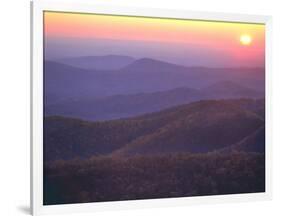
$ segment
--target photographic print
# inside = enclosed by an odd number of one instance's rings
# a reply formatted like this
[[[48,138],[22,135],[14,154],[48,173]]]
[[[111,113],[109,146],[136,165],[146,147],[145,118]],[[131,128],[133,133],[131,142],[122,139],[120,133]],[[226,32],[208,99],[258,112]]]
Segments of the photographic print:
[[[43,204],[48,205],[182,197],[254,193],[265,192],[265,24],[236,22],[228,22],[114,15],[44,11],[44,127],[43,150]]]

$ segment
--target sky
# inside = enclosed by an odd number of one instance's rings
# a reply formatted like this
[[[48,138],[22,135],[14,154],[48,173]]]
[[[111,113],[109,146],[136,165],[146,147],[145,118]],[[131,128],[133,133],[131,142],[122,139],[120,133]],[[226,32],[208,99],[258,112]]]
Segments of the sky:
[[[44,27],[45,55],[46,59],[52,59],[79,56],[125,55],[137,58],[152,58],[178,64],[189,66],[230,67],[264,67],[265,49],[265,25],[261,24],[218,22],[210,21],[188,20],[156,18],[90,14],[55,12],[44,12]]]

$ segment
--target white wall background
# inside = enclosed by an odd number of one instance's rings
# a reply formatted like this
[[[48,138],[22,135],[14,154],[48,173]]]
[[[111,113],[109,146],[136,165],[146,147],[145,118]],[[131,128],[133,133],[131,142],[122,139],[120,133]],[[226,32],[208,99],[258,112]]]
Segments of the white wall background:
[[[0,10],[0,84],[0,187],[0,214],[4,216],[9,216],[24,215],[28,214],[29,202],[29,121],[29,88],[30,84],[29,75],[29,38],[30,34],[29,13],[29,0],[2,0]],[[278,0],[234,0],[230,1],[222,0],[132,0],[107,0],[106,4],[116,4],[128,6],[133,6],[190,10],[203,11],[241,13],[271,15],[273,16],[273,99],[272,103],[273,107],[273,149],[274,153],[273,164],[273,201],[232,204],[205,205],[173,208],[150,209],[131,211],[108,212],[94,213],[99,216],[107,216],[111,215],[120,216],[163,215],[161,216],[176,215],[214,215],[218,216],[223,215],[233,216],[242,215],[269,215],[273,216],[281,214],[281,115],[281,65],[281,49],[280,45],[281,37],[281,7]],[[94,2],[104,2],[102,0]]]

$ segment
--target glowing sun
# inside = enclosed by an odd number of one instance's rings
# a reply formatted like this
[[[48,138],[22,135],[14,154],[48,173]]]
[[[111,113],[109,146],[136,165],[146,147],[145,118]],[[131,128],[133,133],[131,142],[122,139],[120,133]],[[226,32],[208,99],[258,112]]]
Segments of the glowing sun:
[[[250,45],[252,41],[252,37],[251,36],[247,34],[244,34],[240,36],[240,43],[243,45]]]

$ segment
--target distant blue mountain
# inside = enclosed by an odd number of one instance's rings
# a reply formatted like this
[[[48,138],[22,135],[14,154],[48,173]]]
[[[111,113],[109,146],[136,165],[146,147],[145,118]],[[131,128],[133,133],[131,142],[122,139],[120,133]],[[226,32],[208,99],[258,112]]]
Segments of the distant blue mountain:
[[[180,104],[186,103],[194,101],[201,99],[207,98],[207,95],[204,93],[194,89],[186,88],[179,88],[171,90],[155,92],[151,93],[142,93],[127,95],[117,95],[100,98],[76,99],[64,101],[56,104],[50,105],[45,107],[45,115],[59,115],[80,118],[88,120],[106,120],[122,118],[153,112]]]
[[[100,98],[88,98],[68,100],[56,104],[50,105],[45,107],[45,115],[59,115],[80,118],[87,120],[107,120],[124,118],[157,111],[178,105],[206,99],[223,99],[246,98],[256,98],[263,97],[263,94],[254,90],[250,89],[229,81],[223,81],[199,90],[185,87],[186,88],[178,88],[170,90],[150,93],[142,93],[127,95],[117,95]]]
[[[49,61],[45,61],[44,68],[45,88],[45,105],[56,104],[71,99],[80,100],[86,98],[100,98],[120,94],[125,95],[143,93],[150,93],[169,90],[188,86],[190,88],[197,89],[205,87],[223,80],[231,80],[243,86],[254,88],[264,89],[264,70],[261,68],[223,68],[187,67],[177,65],[161,61],[145,58],[134,61],[119,69],[110,70],[92,69],[86,69],[56,62]]]
[[[107,55],[103,56],[91,56],[71,57],[59,59],[56,60],[57,62],[80,68],[87,69],[109,70],[114,70],[122,68],[130,64],[136,60],[132,57],[119,55]]]
[[[219,99],[226,98],[224,99],[231,98],[254,98],[263,97],[265,93],[249,88],[244,86],[228,80],[224,81],[221,81],[217,83],[215,83],[211,85],[201,89],[201,91],[207,93],[209,98],[215,99]]]

